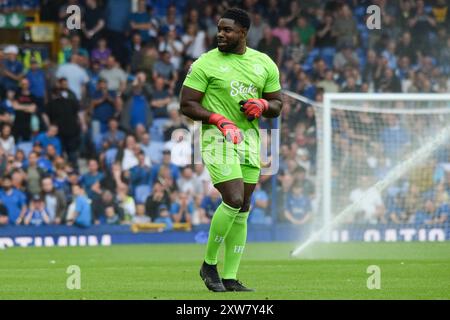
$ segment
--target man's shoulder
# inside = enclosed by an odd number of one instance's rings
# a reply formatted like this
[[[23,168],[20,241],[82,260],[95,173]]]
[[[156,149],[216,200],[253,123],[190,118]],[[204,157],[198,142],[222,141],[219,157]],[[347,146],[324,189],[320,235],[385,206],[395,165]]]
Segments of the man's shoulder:
[[[247,47],[249,58],[253,60],[257,60],[261,61],[266,65],[270,64],[274,64],[273,60],[265,53],[255,49]]]
[[[194,62],[199,63],[204,63],[205,61],[209,61],[214,60],[221,57],[222,55],[222,53],[217,49],[219,48],[214,48],[200,55],[198,59]]]
[[[250,47],[247,47],[247,51],[246,53],[250,56],[255,57],[268,58],[270,59],[268,55],[261,51]]]
[[[47,134],[44,132],[39,133],[36,137],[35,140],[40,140],[45,139],[47,138]]]
[[[25,193],[22,191],[18,189],[15,188],[12,190],[12,194],[10,195],[15,196],[20,196],[20,197],[24,196],[25,198]]]

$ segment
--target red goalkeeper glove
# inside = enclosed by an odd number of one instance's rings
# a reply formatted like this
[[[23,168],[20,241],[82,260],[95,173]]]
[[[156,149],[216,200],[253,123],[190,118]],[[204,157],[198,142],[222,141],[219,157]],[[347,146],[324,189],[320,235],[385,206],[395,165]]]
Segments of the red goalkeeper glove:
[[[242,133],[238,127],[236,126],[234,122],[217,113],[213,113],[210,117],[209,119],[209,123],[217,126],[219,130],[220,130],[227,140],[235,144],[239,144],[243,139],[243,137]]]
[[[241,106],[240,110],[246,114],[248,120],[251,121],[255,119],[256,118],[260,118],[263,112],[264,112],[269,108],[269,104],[267,100],[263,99],[256,99],[252,98],[252,99],[245,100],[238,102]]]

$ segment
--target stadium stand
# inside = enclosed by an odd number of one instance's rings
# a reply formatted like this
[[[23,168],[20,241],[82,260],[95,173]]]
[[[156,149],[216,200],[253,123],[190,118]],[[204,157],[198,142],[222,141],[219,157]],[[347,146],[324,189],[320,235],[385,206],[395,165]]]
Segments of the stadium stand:
[[[248,38],[249,44],[269,55],[279,66],[283,89],[295,92],[315,101],[321,101],[325,92],[384,92],[446,93],[450,88],[450,14],[448,1],[397,0],[333,1],[311,0],[300,1],[266,0],[233,1],[197,0],[166,1],[158,0],[111,1],[81,0],[57,1],[0,1],[2,12],[38,11],[42,20],[57,23],[59,27],[59,47],[56,55],[42,49],[30,50],[26,42],[2,44],[0,52],[0,121],[1,125],[0,150],[1,201],[8,211],[8,219],[0,220],[4,224],[21,224],[25,221],[17,217],[35,208],[34,200],[44,200],[46,214],[33,216],[33,225],[62,224],[82,196],[73,194],[73,187],[80,183],[85,188],[84,205],[103,208],[98,217],[91,213],[92,224],[122,224],[146,221],[140,229],[155,227],[148,223],[171,219],[179,198],[187,195],[192,224],[208,223],[211,201],[205,201],[214,191],[206,170],[200,165],[192,166],[192,176],[184,177],[184,146],[173,141],[178,129],[193,131],[193,123],[179,114],[177,97],[190,64],[203,53],[215,46],[216,21],[225,9],[238,4],[251,13],[253,24]],[[290,223],[283,212],[297,205],[309,211],[315,193],[313,182],[316,146],[314,109],[306,104],[286,98],[282,115],[280,169],[278,184],[278,222]],[[448,205],[444,209],[449,215],[450,165],[436,166],[430,171],[434,178],[429,186],[418,195],[418,201],[435,189]],[[263,177],[252,208],[258,213],[250,222],[271,225],[270,209],[271,180]],[[82,7],[82,30],[67,30],[65,9],[70,3]],[[381,7],[382,30],[368,30],[366,9],[371,3]],[[86,175],[88,159],[97,159],[99,163],[98,176]],[[54,190],[59,194],[43,190],[40,181],[46,177],[51,177]],[[301,184],[304,198],[298,200],[291,190]],[[52,137],[47,132],[52,123],[58,132]],[[419,204],[409,217],[410,221],[423,206]],[[176,224],[174,229],[190,229],[182,224]],[[130,197],[118,196],[124,189]],[[388,128],[388,123],[381,122],[380,128]],[[105,201],[105,192],[114,196]]]

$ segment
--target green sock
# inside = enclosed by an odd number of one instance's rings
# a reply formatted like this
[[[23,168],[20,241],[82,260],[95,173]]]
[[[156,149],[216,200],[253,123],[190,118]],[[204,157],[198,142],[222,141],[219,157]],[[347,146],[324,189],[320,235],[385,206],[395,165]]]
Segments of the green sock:
[[[225,240],[225,249],[224,270],[223,279],[236,279],[239,266],[246,242],[247,234],[247,220],[250,212],[240,212],[236,217],[233,224],[231,229],[228,234]]]
[[[229,232],[232,226],[236,216],[239,212],[240,208],[234,208],[228,205],[222,201],[222,202],[216,210],[213,216],[210,227],[208,240],[205,258],[205,262],[208,264],[213,265],[217,264],[217,260],[219,248],[221,244],[224,240]]]

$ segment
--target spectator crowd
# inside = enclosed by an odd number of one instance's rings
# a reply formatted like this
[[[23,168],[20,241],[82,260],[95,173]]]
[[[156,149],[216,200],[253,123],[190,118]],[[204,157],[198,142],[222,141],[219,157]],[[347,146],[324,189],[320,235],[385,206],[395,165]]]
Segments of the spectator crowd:
[[[2,0],[0,6],[2,12],[37,9],[42,20],[56,22],[60,28],[59,51],[55,57],[33,45],[29,38],[19,45],[5,44],[0,51],[0,225],[13,224],[37,225],[48,224],[65,224],[87,227],[93,224],[117,224],[147,222],[164,222],[169,230],[176,221],[196,225],[208,223],[221,200],[203,164],[192,164],[193,123],[180,113],[178,98],[182,84],[192,62],[205,52],[216,46],[217,21],[226,8],[237,5],[251,13],[252,25],[248,34],[248,46],[268,54],[279,67],[282,87],[318,102],[322,101],[324,92],[392,92],[447,93],[450,85],[450,17],[448,1],[398,0],[391,1],[259,0],[230,1],[210,0],[120,0],[16,1]],[[285,96],[281,124],[280,171],[274,191],[270,176],[261,176],[252,199],[250,223],[271,224],[274,220],[302,225],[312,222],[318,205],[317,186],[314,182],[318,167],[316,109],[312,106]],[[347,191],[346,200],[352,201],[381,174],[383,161],[392,157],[391,136],[400,144],[408,144],[413,126],[405,126],[401,117],[374,117],[363,115],[355,120],[345,113],[335,113],[333,117],[333,126],[339,134],[333,136],[333,156],[348,161],[335,163],[335,187]],[[380,196],[365,210],[360,221],[357,217],[351,222],[396,223],[445,223],[449,214],[450,174],[448,149],[430,168],[431,185],[404,181],[405,187],[396,193]],[[378,131],[381,159],[365,171],[356,185],[344,181],[343,166],[352,167],[358,156],[370,152],[367,141],[372,138],[354,130],[349,123],[365,123],[373,123]],[[69,30],[66,25],[68,5],[79,5],[82,13],[80,30]],[[381,9],[381,29],[368,29],[366,8],[374,3]],[[270,209],[272,191],[277,193],[278,215],[272,218]],[[264,129],[270,128],[270,121],[262,119],[259,126]]]

